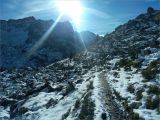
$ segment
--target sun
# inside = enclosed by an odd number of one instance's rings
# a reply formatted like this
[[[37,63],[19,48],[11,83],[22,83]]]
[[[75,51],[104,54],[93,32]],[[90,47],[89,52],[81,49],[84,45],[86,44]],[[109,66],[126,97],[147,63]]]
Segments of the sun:
[[[83,10],[80,0],[57,0],[56,2],[56,6],[59,8],[60,12],[69,16],[70,16],[73,21],[76,25],[79,25],[80,23],[80,18],[83,11]]]

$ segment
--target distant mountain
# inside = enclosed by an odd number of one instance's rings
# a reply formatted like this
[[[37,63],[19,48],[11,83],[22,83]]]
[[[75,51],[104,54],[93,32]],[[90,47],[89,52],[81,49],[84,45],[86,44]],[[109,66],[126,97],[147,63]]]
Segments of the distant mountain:
[[[7,21],[5,20],[0,20],[0,31],[1,35],[0,40],[0,58],[1,58],[0,62],[0,66],[5,68],[5,67],[9,68],[16,67],[27,67],[27,66],[31,67],[44,66],[48,64],[62,59],[68,57],[72,56],[78,51],[83,48],[83,46],[79,38],[74,36],[76,32],[73,29],[72,25],[67,21],[65,22],[58,22],[54,29],[51,32],[47,37],[42,44],[40,40],[47,31],[51,27],[54,22],[53,20],[37,20],[33,17],[29,17],[25,18],[16,20],[12,20],[12,19]],[[85,40],[89,38],[90,41],[86,43],[92,42],[92,41],[89,34],[86,38],[82,40],[87,41]],[[93,40],[94,42],[94,37]]]
[[[84,40],[84,42],[87,46],[88,45],[95,43],[97,39],[97,35],[89,31],[83,31],[78,34],[80,35],[82,40]]]
[[[75,32],[74,36],[75,38],[76,40],[77,38],[77,44],[76,45],[77,51],[79,51],[85,49],[89,46],[93,45],[95,43],[99,40],[98,35],[94,34],[93,32],[87,31],[82,31],[80,32]]]

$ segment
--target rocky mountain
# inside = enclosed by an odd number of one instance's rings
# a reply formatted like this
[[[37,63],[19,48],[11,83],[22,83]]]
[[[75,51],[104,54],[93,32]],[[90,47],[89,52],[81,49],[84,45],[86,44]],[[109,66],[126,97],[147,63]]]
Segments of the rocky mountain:
[[[160,43],[160,10],[155,10],[149,7],[147,13],[142,14],[134,19],[129,21],[125,24],[118,27],[111,34],[107,34],[102,40],[102,38],[86,50],[76,54],[71,58],[69,58],[56,62],[45,67],[41,67],[36,69],[31,68],[7,70],[0,72],[0,107],[0,119],[5,120],[84,120],[104,120],[108,119],[113,120],[160,120]]]
[[[73,29],[71,24],[68,22],[58,22],[56,26],[52,29],[51,30],[49,29],[53,26],[54,22],[53,20],[43,21],[45,20],[37,20],[33,17],[29,17],[25,18],[16,20],[0,20],[0,31],[1,35],[0,40],[0,50],[1,48],[0,56],[1,60],[0,61],[0,66],[3,68],[24,67],[33,67],[44,66],[67,57],[72,56],[77,52],[84,48],[80,38],[74,34],[78,33]],[[85,36],[85,40],[89,38],[88,44],[90,42],[95,42],[94,33],[89,34],[85,32],[84,33],[89,36]],[[48,35],[49,31],[51,33]]]
[[[84,40],[84,44],[88,46],[89,45],[93,44],[98,41],[96,41],[97,39],[97,35],[89,31],[83,31],[81,32],[80,33],[81,39]]]

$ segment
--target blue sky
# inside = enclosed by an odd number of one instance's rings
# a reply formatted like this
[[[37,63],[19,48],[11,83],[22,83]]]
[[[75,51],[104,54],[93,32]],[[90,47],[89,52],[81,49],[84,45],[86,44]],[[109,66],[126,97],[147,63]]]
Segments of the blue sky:
[[[81,18],[81,23],[79,27],[78,28],[79,31],[83,30],[87,30],[100,34],[105,34],[109,32],[112,32],[117,26],[122,24],[126,22],[130,19],[134,18],[141,13],[145,13],[148,7],[150,6],[156,9],[160,9],[160,0],[81,0],[81,3],[84,9]],[[58,9],[55,6],[54,0],[0,0],[0,19],[6,19],[6,20],[10,19],[14,19],[21,18],[29,16],[34,16],[38,19],[43,19],[48,20],[46,19],[51,19],[55,20],[58,17],[59,13]]]

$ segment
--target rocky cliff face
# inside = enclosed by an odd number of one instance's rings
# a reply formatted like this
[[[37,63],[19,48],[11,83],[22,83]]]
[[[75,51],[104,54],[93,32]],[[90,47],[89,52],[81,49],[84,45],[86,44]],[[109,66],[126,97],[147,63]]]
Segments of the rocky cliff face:
[[[53,25],[54,21],[50,20],[46,21],[41,20],[37,20],[33,17],[27,17],[29,18],[25,18],[16,20],[7,20],[9,21],[1,20],[0,23],[0,31],[1,35],[0,40],[0,46],[1,50],[0,55],[1,60],[0,61],[0,66],[5,68],[22,67],[28,67],[26,66],[33,67],[44,66],[67,57],[73,56],[76,52],[83,48],[82,43],[78,37],[75,37],[75,32],[72,27],[72,25],[68,22],[61,22],[57,23],[57,24],[47,37],[42,44],[40,44],[42,40],[41,39],[47,32],[52,25]]]

